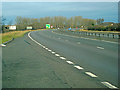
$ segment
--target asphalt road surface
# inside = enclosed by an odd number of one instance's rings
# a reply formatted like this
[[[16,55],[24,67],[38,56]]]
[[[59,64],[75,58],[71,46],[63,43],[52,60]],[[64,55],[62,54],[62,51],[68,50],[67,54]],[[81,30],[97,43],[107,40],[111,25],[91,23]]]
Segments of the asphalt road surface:
[[[3,55],[2,59],[3,67],[3,88],[117,88],[118,86],[118,44],[113,42],[107,42],[98,40],[94,40],[72,36],[56,33],[54,31],[48,30],[44,30],[46,31],[36,31],[26,34],[24,37],[15,39],[14,41],[10,43],[5,47],[2,48]]]

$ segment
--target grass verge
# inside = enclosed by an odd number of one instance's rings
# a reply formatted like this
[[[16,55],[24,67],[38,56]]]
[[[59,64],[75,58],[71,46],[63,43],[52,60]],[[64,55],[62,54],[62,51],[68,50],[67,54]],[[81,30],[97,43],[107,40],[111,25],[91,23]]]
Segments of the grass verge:
[[[23,31],[14,31],[1,34],[0,35],[0,44],[10,40],[13,38],[16,38],[24,36],[24,34],[31,31],[32,30],[27,30]]]

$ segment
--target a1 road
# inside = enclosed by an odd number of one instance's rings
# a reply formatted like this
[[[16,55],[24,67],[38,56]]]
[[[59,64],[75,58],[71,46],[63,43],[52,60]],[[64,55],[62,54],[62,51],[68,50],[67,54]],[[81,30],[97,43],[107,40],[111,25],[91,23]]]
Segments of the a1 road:
[[[28,34],[21,38],[16,39],[5,47],[3,47],[3,88],[10,88],[8,87],[15,88],[103,88],[110,87],[110,85],[105,85],[101,82],[109,82],[111,85],[118,86],[118,47],[117,43],[113,43],[94,40],[84,39],[86,38],[80,38],[58,34],[53,32],[54,31],[34,31],[29,34],[30,37],[28,37]],[[81,69],[75,68],[75,66],[79,66],[83,68]],[[69,64],[71,63],[66,61],[70,61],[75,64]],[[87,74],[87,72],[88,72],[94,75]],[[44,45],[44,49],[42,45],[38,45],[40,44]],[[93,76],[95,75],[96,77]]]

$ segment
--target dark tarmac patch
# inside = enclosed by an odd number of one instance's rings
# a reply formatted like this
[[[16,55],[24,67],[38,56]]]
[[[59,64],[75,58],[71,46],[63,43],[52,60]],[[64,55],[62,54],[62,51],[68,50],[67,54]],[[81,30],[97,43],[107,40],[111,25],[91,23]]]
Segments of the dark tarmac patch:
[[[25,42],[30,45],[32,44],[27,41],[25,39],[24,42]]]

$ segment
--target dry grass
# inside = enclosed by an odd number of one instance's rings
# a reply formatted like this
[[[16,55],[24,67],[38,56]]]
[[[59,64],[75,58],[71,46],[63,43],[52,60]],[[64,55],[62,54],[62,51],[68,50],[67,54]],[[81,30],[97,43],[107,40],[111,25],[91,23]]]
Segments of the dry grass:
[[[24,31],[14,31],[1,34],[0,35],[0,43],[3,43],[12,39],[12,38],[16,38],[24,36],[24,34],[31,31],[32,30],[26,30]]]

